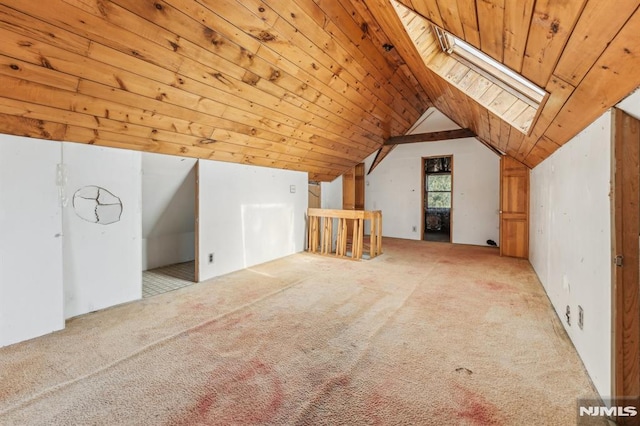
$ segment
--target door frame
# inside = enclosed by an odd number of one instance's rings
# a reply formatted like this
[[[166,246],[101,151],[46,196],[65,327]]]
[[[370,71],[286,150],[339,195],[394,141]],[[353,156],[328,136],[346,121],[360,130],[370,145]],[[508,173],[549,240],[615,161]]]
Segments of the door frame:
[[[612,274],[612,397],[624,406],[623,398],[634,397],[637,408],[640,395],[640,291],[639,278],[640,252],[638,239],[640,231],[640,168],[639,164],[640,150],[640,121],[614,107],[612,113],[612,149],[611,164],[612,184],[611,199],[612,213],[611,217],[612,257],[613,261]],[[621,417],[617,420],[623,425],[625,419]],[[622,256],[618,261],[616,256]]]
[[[424,235],[426,231],[425,227],[426,217],[425,199],[426,193],[426,163],[428,159],[449,157],[451,166],[451,204],[449,216],[449,242],[453,244],[453,227],[454,223],[453,219],[454,197],[454,154],[449,154],[447,155],[435,155],[424,157],[422,157],[421,166],[421,201],[420,205],[421,213],[421,223],[419,228],[420,234],[420,240],[424,242]]]
[[[200,282],[200,268],[199,237],[200,233],[199,224],[199,199],[200,189],[199,185],[200,167],[200,161],[201,160],[197,159],[195,165],[195,201],[194,199],[195,207],[194,212],[195,216],[194,231],[194,245],[195,243],[194,252],[195,263],[194,280],[195,284]]]

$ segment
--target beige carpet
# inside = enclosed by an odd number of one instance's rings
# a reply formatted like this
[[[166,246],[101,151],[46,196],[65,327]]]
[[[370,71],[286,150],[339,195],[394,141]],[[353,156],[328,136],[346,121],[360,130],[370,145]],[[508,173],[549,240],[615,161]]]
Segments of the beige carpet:
[[[494,248],[384,239],[385,254],[370,261],[352,262],[302,253],[169,293],[69,320],[66,330],[0,350],[0,425],[240,425],[263,424],[335,425],[575,425],[577,397],[596,397],[591,383],[527,261],[499,257]]]

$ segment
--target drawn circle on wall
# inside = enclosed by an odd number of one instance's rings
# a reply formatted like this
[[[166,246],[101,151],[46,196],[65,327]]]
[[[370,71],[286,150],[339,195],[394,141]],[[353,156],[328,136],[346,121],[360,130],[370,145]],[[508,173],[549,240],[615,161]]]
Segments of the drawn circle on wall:
[[[73,200],[73,204],[74,210],[78,217],[89,222],[104,225],[112,224],[120,220],[123,208],[120,198],[103,188],[96,186],[86,186],[79,189],[74,193]]]

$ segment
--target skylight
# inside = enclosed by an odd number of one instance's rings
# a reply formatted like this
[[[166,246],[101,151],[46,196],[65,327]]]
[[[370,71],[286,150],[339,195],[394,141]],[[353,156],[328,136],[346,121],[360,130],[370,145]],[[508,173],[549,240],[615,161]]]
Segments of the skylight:
[[[537,105],[541,103],[546,93],[544,90],[489,56],[462,40],[434,25],[433,27],[442,50],[450,55],[454,55],[487,76],[495,78],[507,85]]]
[[[514,132],[502,130],[502,121],[526,136],[530,134],[548,95],[545,91],[471,45],[435,25],[423,16],[408,8],[398,1],[390,0],[396,12],[422,60],[429,71],[424,77],[434,92],[438,106],[473,125],[473,130],[484,140],[492,140],[496,147],[506,146],[508,139],[518,137]],[[443,79],[449,86],[442,86]]]

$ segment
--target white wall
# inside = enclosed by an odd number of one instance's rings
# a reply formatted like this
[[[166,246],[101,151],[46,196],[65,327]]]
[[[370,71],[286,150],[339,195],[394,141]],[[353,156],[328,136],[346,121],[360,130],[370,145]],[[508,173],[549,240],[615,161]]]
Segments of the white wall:
[[[203,280],[302,251],[305,239],[305,215],[308,204],[308,178],[307,173],[204,160],[198,162],[199,172],[199,278]],[[214,254],[214,263],[209,263],[209,254]],[[290,192],[290,185],[295,186],[295,193]]]
[[[62,230],[58,191],[56,184],[56,165],[60,162],[61,146],[47,141],[0,134],[0,236],[0,328],[0,347],[35,337],[64,328],[62,261]]]
[[[321,182],[321,209],[334,209],[341,210],[343,207],[343,177],[339,176],[331,182]],[[334,224],[332,234],[333,241],[335,241],[337,236],[337,230],[338,228],[336,219],[334,219]],[[365,221],[365,233],[369,233],[369,221]]]
[[[343,179],[341,175],[331,182],[321,182],[321,208],[326,209],[342,209],[343,203]]]
[[[133,300],[141,298],[141,156],[140,152],[70,143],[63,143],[63,161],[66,165],[68,178],[66,192],[70,200],[63,213],[63,241],[65,312],[67,318]],[[77,215],[72,202],[74,192],[88,185],[100,186],[122,199],[123,208],[120,221],[107,225],[94,223],[84,220]]]
[[[195,256],[195,170],[196,159],[151,153],[142,153],[142,269],[145,270],[167,265],[194,260]]]
[[[420,230],[423,212],[422,199],[422,157],[453,155],[453,183],[452,242],[466,244],[485,245],[488,239],[499,242],[499,157],[474,138],[461,139],[438,142],[415,143],[397,146],[373,171],[370,175],[365,176],[365,209],[370,210],[382,210],[383,220],[383,236],[421,240]],[[372,154],[365,162],[367,173],[374,156]],[[422,132],[419,127],[416,132]]]
[[[530,260],[590,375],[601,396],[610,396],[611,376],[611,252],[610,211],[611,116],[609,111],[531,171],[530,232]],[[578,304],[584,309],[584,329],[580,330],[578,326]],[[569,304],[571,312],[571,327],[565,322],[565,309]]]

